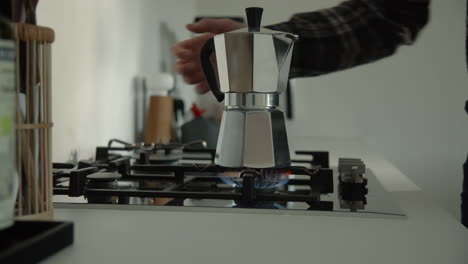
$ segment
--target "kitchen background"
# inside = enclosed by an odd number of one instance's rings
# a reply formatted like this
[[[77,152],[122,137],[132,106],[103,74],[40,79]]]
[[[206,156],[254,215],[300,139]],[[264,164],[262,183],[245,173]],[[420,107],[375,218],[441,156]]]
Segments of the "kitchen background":
[[[415,45],[401,48],[395,56],[375,63],[350,70],[314,78],[293,80],[295,120],[288,122],[289,137],[317,137],[359,140],[368,145],[370,150],[384,156],[438,201],[444,208],[458,217],[462,175],[462,165],[468,150],[468,119],[463,110],[464,102],[468,97],[464,44],[465,39],[465,0],[432,0],[431,20]],[[264,1],[192,0],[175,1],[165,0],[79,0],[41,0],[38,9],[38,23],[55,28],[56,36],[53,52],[53,155],[55,161],[65,161],[71,158],[71,150],[76,150],[79,159],[92,157],[95,145],[104,145],[111,137],[130,141],[134,140],[134,93],[136,77],[157,72],[172,70],[171,43],[191,37],[183,26],[198,15],[243,15],[243,7],[260,6],[265,8],[264,23],[269,24],[286,20],[292,13],[309,11],[332,6],[341,1],[334,0],[313,0]],[[190,87],[177,80],[177,94],[186,101],[186,108],[195,100],[199,100]]]

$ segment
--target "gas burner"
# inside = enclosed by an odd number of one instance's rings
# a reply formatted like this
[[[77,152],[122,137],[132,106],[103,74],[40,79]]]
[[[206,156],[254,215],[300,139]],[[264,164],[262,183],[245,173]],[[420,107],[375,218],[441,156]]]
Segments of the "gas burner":
[[[167,154],[172,152],[181,151],[185,149],[199,150],[208,148],[206,141],[201,140],[197,140],[185,143],[152,143],[148,144],[146,143],[132,144],[122,140],[118,139],[111,139],[108,143],[108,149],[133,150],[139,152],[151,153],[155,153],[163,151]],[[124,146],[123,147],[115,148],[111,147],[114,143],[118,143]]]
[[[94,202],[94,197],[103,197],[102,201],[107,203],[111,201],[110,197],[137,197],[187,199],[208,199],[242,201],[244,203],[254,204],[258,202],[278,202],[293,201],[307,203],[314,203],[320,200],[320,194],[333,193],[333,171],[329,168],[328,159],[316,159],[324,163],[317,164],[310,160],[310,168],[294,166],[280,169],[266,169],[232,168],[221,167],[213,164],[211,155],[198,160],[208,162],[207,164],[186,164],[182,163],[175,165],[155,165],[148,161],[149,153],[141,153],[140,157],[132,164],[132,157],[126,157],[112,153],[116,149],[99,147],[96,156],[101,158],[95,161],[80,162],[77,168],[70,170],[66,173],[59,168],[67,167],[62,164],[56,164],[55,179],[69,177],[69,187],[55,186],[54,193],[73,197],[86,196]],[[292,190],[279,193],[262,191],[266,189],[271,190],[277,190],[281,185],[285,188],[290,185],[306,187],[307,191],[296,191]],[[118,188],[117,181],[129,181],[138,182],[141,188],[132,188],[124,190]],[[235,181],[235,186],[226,186],[222,179],[231,172],[239,176]],[[327,155],[328,153],[315,152],[316,157]],[[205,154],[207,150],[202,150],[197,154]],[[189,150],[189,154],[194,154],[195,150]],[[106,157],[101,155],[107,153]],[[147,187],[156,186],[152,188]]]
[[[226,184],[235,186],[237,188],[242,188],[243,184],[243,179],[244,175],[248,174],[252,174],[255,178],[254,183],[254,188],[259,189],[265,189],[265,190],[278,188],[287,184],[289,180],[290,171],[286,169],[261,169],[257,170],[253,169],[248,169],[240,172],[236,177],[232,177],[225,175],[219,178]]]
[[[87,182],[87,188],[96,189],[108,189],[113,190],[118,189],[118,179],[122,178],[121,174],[110,172],[98,172],[86,176]],[[112,196],[98,196],[88,195],[87,198],[89,203],[100,204],[98,203],[108,204],[113,202]]]
[[[86,178],[90,181],[88,182],[101,183],[110,183],[117,182],[118,178],[119,179],[123,177],[121,175],[117,173],[107,172],[97,172],[99,173],[95,173],[88,175]]]
[[[206,142],[202,140],[198,140],[182,144],[183,143],[170,143],[166,144],[160,143],[144,144],[146,143],[133,144],[117,139],[111,139],[108,143],[107,147],[96,147],[96,154],[95,163],[105,163],[118,157],[123,157],[115,152],[133,152],[133,158],[138,160],[138,164],[162,164],[166,165],[171,164],[176,164],[177,162],[190,156],[190,153],[201,154],[205,154],[203,157],[195,156],[192,160],[203,160],[214,161],[215,155],[215,149],[206,149]],[[116,142],[122,146],[114,146]]]
[[[170,163],[171,164],[176,162],[182,159],[182,152],[177,152],[179,153],[172,153],[168,154],[162,153],[150,154],[148,158],[149,163],[154,164],[166,164]]]

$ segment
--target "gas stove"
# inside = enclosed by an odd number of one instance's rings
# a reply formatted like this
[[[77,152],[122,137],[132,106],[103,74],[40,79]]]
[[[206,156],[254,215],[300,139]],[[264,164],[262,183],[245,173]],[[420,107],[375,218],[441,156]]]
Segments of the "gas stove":
[[[292,159],[292,166],[272,169],[234,168],[222,167],[214,164],[215,150],[205,148],[202,141],[185,144],[167,144],[137,145],[114,139],[110,141],[106,147],[96,147],[96,156],[94,160],[81,161],[76,164],[54,163],[54,202],[56,207],[158,210],[169,210],[260,213],[275,213],[317,215],[333,215],[400,218],[405,215],[393,202],[372,173],[359,158],[340,158],[338,167],[334,169],[329,166],[329,153],[325,151],[295,151],[297,159]]]

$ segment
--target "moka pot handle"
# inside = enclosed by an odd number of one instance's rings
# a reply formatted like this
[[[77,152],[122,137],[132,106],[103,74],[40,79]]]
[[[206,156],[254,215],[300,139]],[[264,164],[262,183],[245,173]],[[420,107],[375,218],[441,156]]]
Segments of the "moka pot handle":
[[[214,43],[214,39],[210,38],[205,44],[202,49],[200,55],[201,63],[205,77],[212,92],[218,101],[221,102],[224,100],[224,93],[221,92],[216,76],[216,73],[210,60],[211,56],[215,50]]]

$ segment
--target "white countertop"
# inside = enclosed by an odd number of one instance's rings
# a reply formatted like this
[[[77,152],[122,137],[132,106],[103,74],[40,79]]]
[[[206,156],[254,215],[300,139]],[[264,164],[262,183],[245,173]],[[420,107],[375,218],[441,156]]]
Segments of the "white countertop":
[[[408,219],[388,219],[318,216],[220,213],[153,211],[73,209],[55,209],[56,220],[69,220],[75,222],[75,244],[43,262],[46,263],[310,263],[468,263],[468,230],[450,215],[438,207],[404,175],[385,159],[368,153],[363,145],[356,141],[302,138],[291,140],[291,149],[318,150],[330,150],[332,166],[338,157],[360,157],[373,170],[388,191],[392,192],[396,200],[407,215]]]

